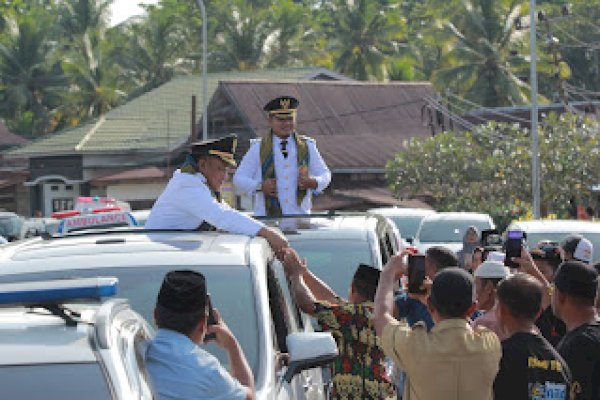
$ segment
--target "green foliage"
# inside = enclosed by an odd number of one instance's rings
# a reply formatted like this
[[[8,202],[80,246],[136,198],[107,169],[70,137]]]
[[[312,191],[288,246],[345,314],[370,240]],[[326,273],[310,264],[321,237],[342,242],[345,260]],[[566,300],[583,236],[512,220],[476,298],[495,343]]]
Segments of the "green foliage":
[[[405,150],[397,155],[387,166],[387,177],[393,191],[398,197],[430,196],[434,209],[445,211],[484,211],[505,222],[526,213],[531,202],[531,140],[529,131],[515,124],[492,123],[477,128],[471,132],[447,132],[425,140],[411,139],[405,143]],[[542,207],[545,212],[565,216],[569,198],[587,199],[591,197],[591,188],[600,181],[600,143],[598,137],[600,126],[597,120],[566,114],[560,117],[551,114],[539,129],[539,145],[541,176],[541,193]]]
[[[399,11],[399,2],[393,1],[353,0],[333,0],[328,2],[324,10],[327,20],[323,27],[324,33],[328,39],[327,48],[333,54],[335,68],[341,72],[358,80],[383,79],[386,75],[385,65],[387,57],[398,54],[398,43],[403,37],[403,22]]]

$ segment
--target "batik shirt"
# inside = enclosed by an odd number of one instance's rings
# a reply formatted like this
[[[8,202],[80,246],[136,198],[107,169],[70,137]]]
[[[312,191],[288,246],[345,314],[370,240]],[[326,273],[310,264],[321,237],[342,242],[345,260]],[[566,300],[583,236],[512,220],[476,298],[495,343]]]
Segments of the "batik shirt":
[[[331,398],[342,400],[359,400],[396,398],[395,389],[386,372],[385,363],[385,357],[372,323],[373,306],[372,302],[352,304],[339,299],[337,304],[322,302],[315,303],[315,315],[322,330],[331,332],[336,341],[340,356],[333,363],[331,367],[333,384]]]

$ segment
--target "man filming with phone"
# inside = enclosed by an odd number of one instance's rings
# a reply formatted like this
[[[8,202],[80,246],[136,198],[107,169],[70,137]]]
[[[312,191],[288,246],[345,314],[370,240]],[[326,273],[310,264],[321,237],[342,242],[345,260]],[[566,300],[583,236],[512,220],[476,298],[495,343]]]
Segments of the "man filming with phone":
[[[254,377],[240,345],[220,316],[209,304],[204,275],[193,271],[172,271],[166,274],[158,295],[154,315],[158,330],[156,336],[149,344],[145,354],[145,364],[157,399],[230,399],[251,400],[255,398]],[[199,346],[205,340],[207,333],[215,334],[214,342],[228,353],[231,374],[224,368],[217,359]],[[209,326],[207,324],[211,310],[214,315],[214,324]]]

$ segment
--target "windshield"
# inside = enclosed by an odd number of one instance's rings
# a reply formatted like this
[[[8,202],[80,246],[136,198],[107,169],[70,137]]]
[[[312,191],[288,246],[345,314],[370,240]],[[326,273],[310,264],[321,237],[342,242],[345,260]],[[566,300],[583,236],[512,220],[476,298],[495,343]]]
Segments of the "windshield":
[[[49,364],[14,366],[0,366],[0,385],[4,398],[35,399],[72,399],[103,400],[112,398],[108,385],[100,367],[97,363],[76,364]]]
[[[420,223],[424,216],[391,216],[387,218],[389,218],[393,221],[400,232],[402,238],[408,238],[415,237]]]
[[[301,257],[307,259],[309,269],[332,288],[339,296],[346,298],[355,271],[360,263],[365,263],[370,265],[374,265],[374,257],[369,243],[365,240],[361,241],[355,240],[350,241],[342,240],[295,240],[292,238],[288,238],[291,246],[297,251]]]
[[[63,278],[76,277],[113,276],[119,278],[117,297],[128,298],[132,308],[142,315],[148,322],[153,323],[153,311],[160,286],[165,275],[168,271],[176,269],[190,269],[203,273],[206,278],[208,292],[210,293],[213,306],[218,310],[222,317],[241,345],[255,376],[258,370],[258,344],[257,323],[252,279],[249,268],[220,266],[218,268],[212,267],[189,265],[178,265],[171,267],[157,266],[118,268],[88,269],[45,272],[30,274],[0,276],[0,283],[6,282],[59,279]],[[211,353],[217,357],[224,366],[229,366],[229,361],[226,353],[214,344],[209,344],[206,348]]]
[[[455,242],[462,243],[464,234],[466,230],[469,226],[475,226],[480,232],[483,230],[492,228],[487,220],[483,220],[479,219],[475,220],[471,219],[454,219],[450,220],[446,219],[442,220],[438,219],[432,219],[430,220],[423,220],[418,236],[419,242]]]

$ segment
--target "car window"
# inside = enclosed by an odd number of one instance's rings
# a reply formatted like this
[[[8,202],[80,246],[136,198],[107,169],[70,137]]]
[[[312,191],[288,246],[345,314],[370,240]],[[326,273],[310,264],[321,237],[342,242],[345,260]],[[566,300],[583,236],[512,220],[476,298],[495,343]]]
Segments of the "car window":
[[[388,216],[393,221],[400,232],[403,238],[415,237],[420,223],[424,216]]]
[[[83,363],[66,364],[49,364],[14,366],[0,366],[0,385],[2,392],[12,398],[29,399],[71,399],[104,400],[113,398],[99,363]]]
[[[289,237],[290,245],[297,250],[300,256],[307,259],[309,269],[332,288],[337,294],[343,297],[347,296],[350,284],[355,271],[360,263],[365,263],[371,265],[376,265],[372,249],[368,241],[364,240],[296,240],[292,237]]]
[[[560,243],[560,241],[571,233],[559,232],[527,232],[527,242],[529,247],[532,248],[538,244],[542,240],[548,240]],[[578,233],[581,235],[591,241],[593,246],[593,260],[600,258],[600,233],[586,232],[584,233]],[[571,232],[576,234],[577,232]]]
[[[469,226],[475,226],[480,232],[485,229],[490,229],[491,227],[489,222],[484,220],[458,219],[446,220],[448,219],[431,219],[429,220],[423,220],[418,235],[418,240],[421,242],[457,242],[462,243],[464,234]]]
[[[139,313],[149,322],[153,322],[153,312],[159,288],[166,273],[174,269],[189,269],[201,272],[206,276],[207,288],[210,293],[213,304],[236,337],[242,347],[255,376],[259,368],[258,345],[258,333],[253,283],[249,268],[222,266],[217,267],[190,265],[174,265],[170,267],[160,266],[131,267],[73,270],[44,272],[16,275],[0,275],[0,283],[6,282],[59,279],[73,277],[115,276],[119,279],[117,296],[129,299],[132,308]],[[218,358],[223,365],[228,366],[229,362],[226,351],[211,343],[206,346],[207,350]]]
[[[291,327],[289,311],[285,303],[285,299],[282,293],[282,287],[279,280],[275,275],[275,274],[271,265],[267,270],[267,281],[269,300],[269,304],[276,335],[276,342],[278,350],[284,353],[288,353],[286,339],[288,334],[292,330]]]

